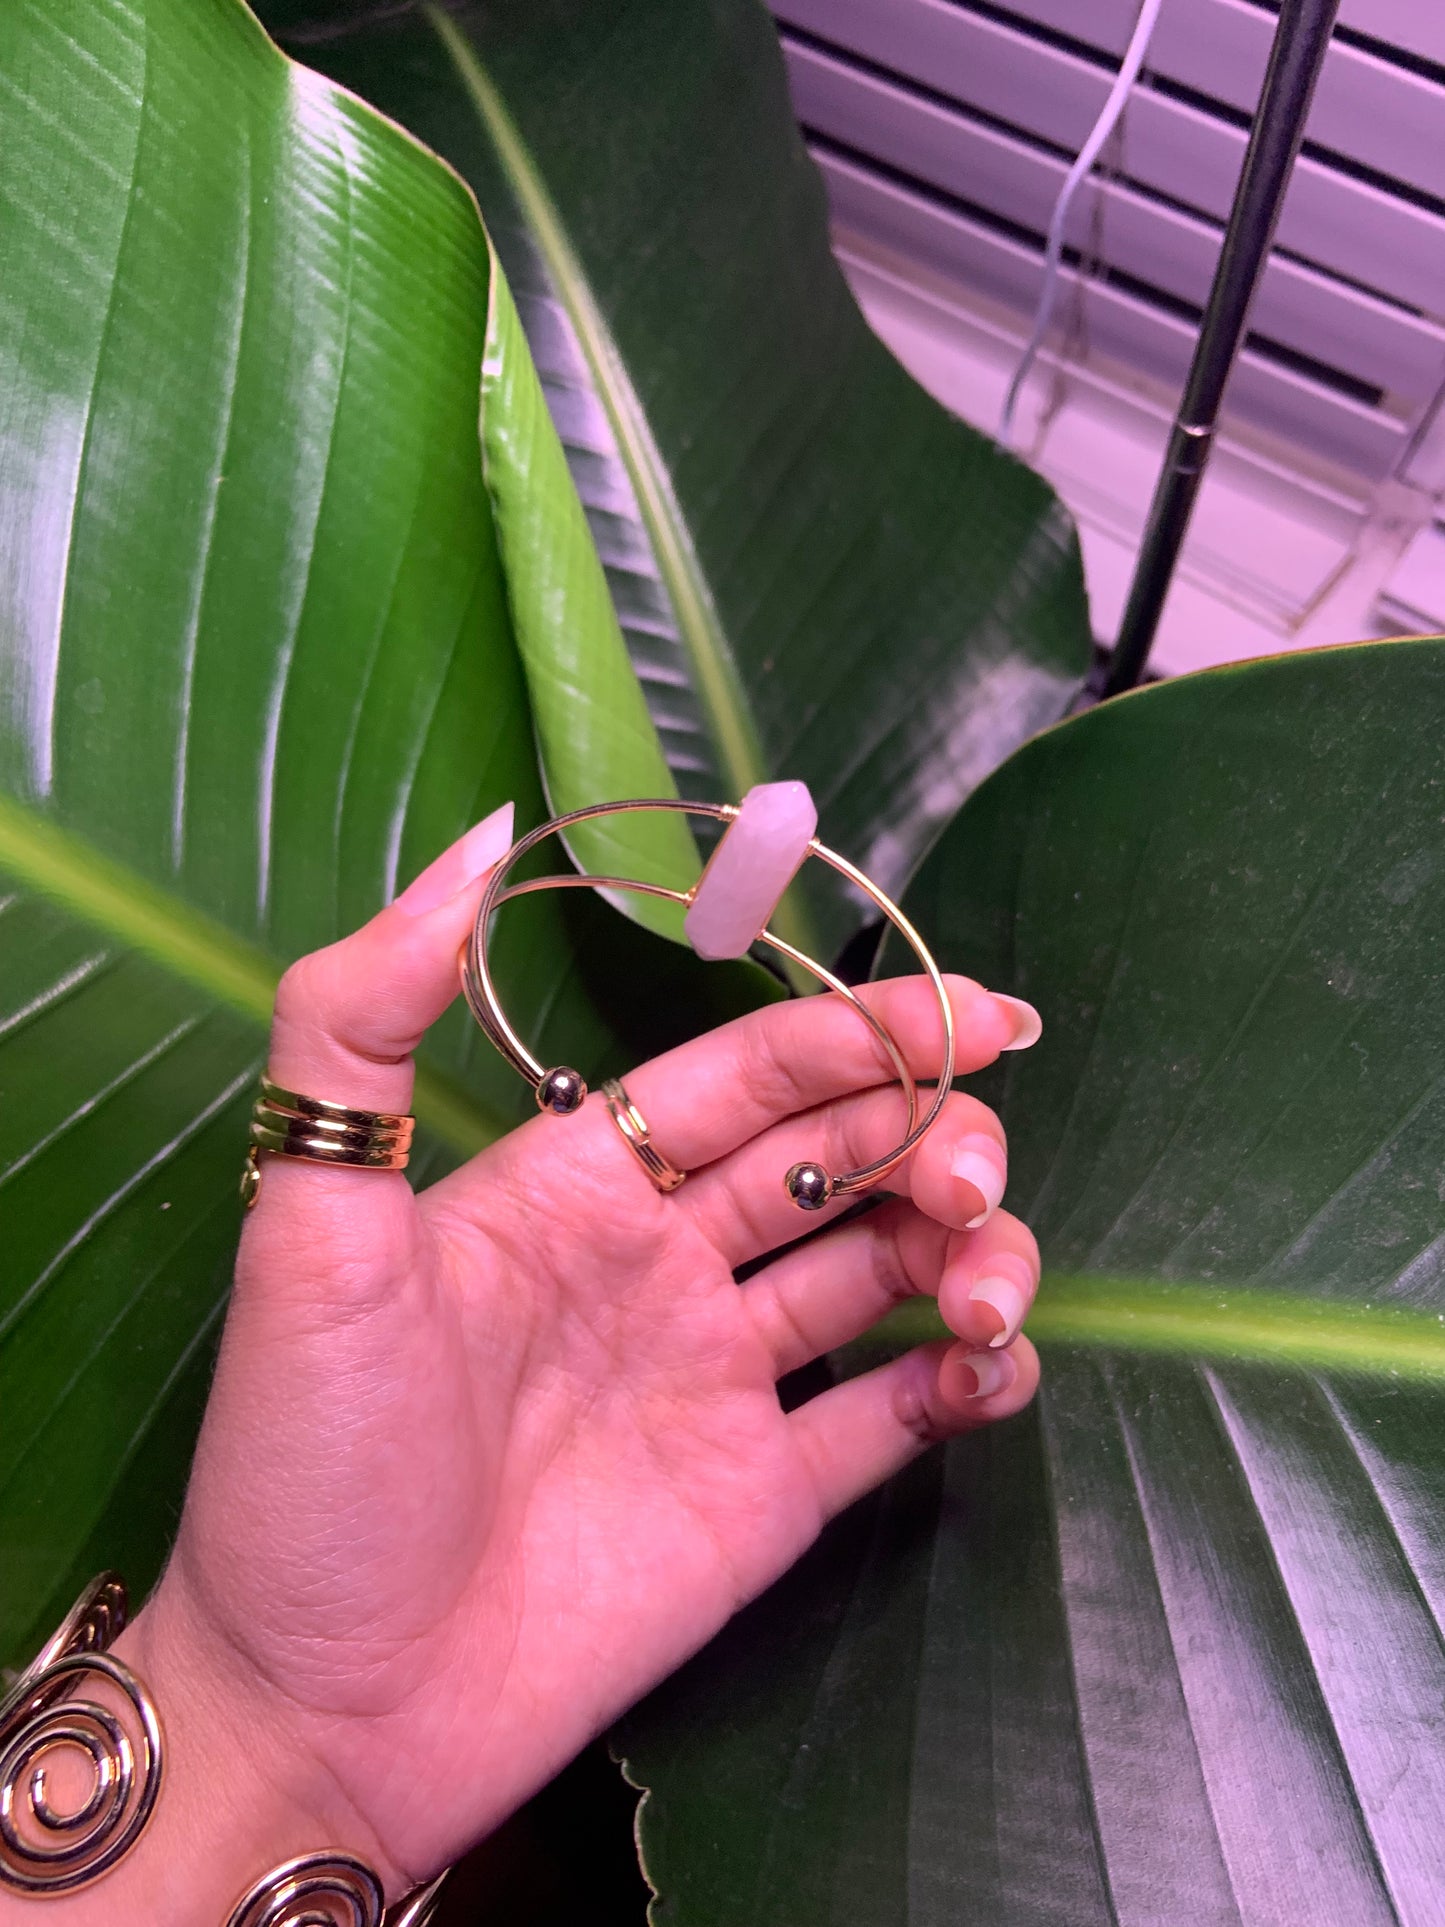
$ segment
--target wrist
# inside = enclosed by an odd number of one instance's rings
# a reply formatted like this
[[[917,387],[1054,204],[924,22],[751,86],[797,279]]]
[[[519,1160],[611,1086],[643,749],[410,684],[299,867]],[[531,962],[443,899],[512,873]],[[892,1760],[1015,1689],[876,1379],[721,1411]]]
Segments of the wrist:
[[[209,1628],[180,1581],[168,1578],[109,1650],[148,1690],[160,1716],[164,1742],[165,1773],[150,1821],[124,1859],[90,1886],[42,1902],[0,1891],[0,1922],[6,1927],[43,1916],[48,1927],[196,1927],[224,1927],[239,1898],[261,1875],[293,1856],[341,1848],[373,1866],[393,1900],[410,1884],[344,1794],[316,1747],[302,1738],[294,1709]]]

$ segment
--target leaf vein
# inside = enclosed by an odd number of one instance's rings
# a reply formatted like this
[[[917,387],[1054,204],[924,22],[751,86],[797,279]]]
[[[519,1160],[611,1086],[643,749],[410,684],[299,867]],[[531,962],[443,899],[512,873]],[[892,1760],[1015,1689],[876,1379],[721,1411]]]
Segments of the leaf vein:
[[[203,1130],[258,1075],[264,1060],[257,1058],[225,1086],[219,1094],[144,1161],[75,1230],[21,1294],[9,1311],[0,1320],[0,1341],[6,1339],[67,1262],[101,1224],[157,1170]]]
[[[137,202],[141,146],[150,97],[150,23],[147,15],[141,35],[142,70],[125,207],[118,235],[84,415],[84,422],[68,507],[68,524],[56,603],[55,629],[49,660],[39,666],[41,678],[37,707],[45,713],[36,715],[37,732],[31,746],[35,759],[32,775],[37,795],[48,799],[54,783],[56,707],[60,663],[68,617],[79,510],[91,454],[97,399],[114,320],[121,267]]]
[[[253,217],[253,169],[249,129],[243,121],[240,128],[239,188],[238,201],[241,222],[240,279],[224,374],[225,396],[217,460],[213,464],[203,515],[199,556],[185,632],[182,638],[177,711],[178,732],[172,803],[171,840],[172,870],[179,875],[183,862],[185,805],[187,800],[193,690],[201,630],[214,551],[214,538],[223,482],[231,450],[242,346],[252,279]]]
[[[183,1021],[91,1096],[86,1099],[51,1130],[32,1142],[23,1153],[8,1166],[0,1170],[0,1187],[9,1182],[68,1133],[72,1128],[99,1109],[108,1099],[124,1088],[194,1030],[202,1020],[198,1016]]]

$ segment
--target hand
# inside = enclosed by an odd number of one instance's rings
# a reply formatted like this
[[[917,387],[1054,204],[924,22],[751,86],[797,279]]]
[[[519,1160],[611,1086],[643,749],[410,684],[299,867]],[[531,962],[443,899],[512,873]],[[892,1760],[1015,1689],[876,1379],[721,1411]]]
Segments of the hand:
[[[189,1771],[215,1776],[216,1727],[234,1739],[234,1801],[259,1817],[266,1800],[235,1790],[256,1775],[287,1789],[290,1838],[246,1849],[255,1874],[287,1853],[341,1843],[373,1860],[395,1895],[449,1863],[789,1566],[831,1517],[934,1441],[1016,1411],[1034,1394],[1038,1359],[1017,1330],[1039,1276],[1032,1235],[1000,1209],[1005,1141],[993,1113],[961,1092],[890,1186],[900,1194],[857,1220],[790,1247],[739,1288],[733,1271],[840,1213],[801,1219],[780,1178],[800,1158],[848,1169],[879,1155],[901,1136],[903,1103],[876,1040],[842,1000],[822,995],[759,1011],[637,1069],[626,1081],[661,1150],[693,1175],[666,1198],[652,1189],[597,1096],[571,1119],[540,1115],[417,1197],[402,1176],[264,1158],[262,1192],[244,1227],[228,1324],[173,1560],[130,1639],[133,1660],[184,1727]],[[289,970],[278,997],[270,1066],[279,1083],[363,1108],[407,1110],[413,1046],[455,994],[455,957],[510,828],[510,811],[474,830],[363,930]],[[932,1292],[960,1342],[928,1345],[782,1413],[777,1378],[866,1330],[897,1300]],[[1037,1033],[1030,1008],[951,979],[962,1072]],[[867,991],[920,1077],[936,1075],[941,1046],[936,1001],[921,977]]]

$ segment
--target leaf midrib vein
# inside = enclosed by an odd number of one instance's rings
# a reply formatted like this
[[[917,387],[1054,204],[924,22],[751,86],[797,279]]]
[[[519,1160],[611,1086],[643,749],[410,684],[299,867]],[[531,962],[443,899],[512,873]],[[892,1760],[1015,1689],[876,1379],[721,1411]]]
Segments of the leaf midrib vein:
[[[630,482],[664,589],[670,600],[725,785],[736,799],[769,777],[768,767],[738,667],[643,406],[541,174],[496,85],[457,22],[430,0],[422,9],[484,127],[560,303],[569,318]],[[800,891],[786,895],[773,920],[776,929],[803,950],[816,953],[823,947]]]
[[[261,1027],[268,1026],[280,967],[275,960],[174,896],[0,792],[0,870],[203,992],[211,999]],[[455,1151],[467,1156],[511,1128],[510,1121],[487,1109],[445,1075],[418,1064],[413,1109],[419,1121]]]
[[[736,671],[684,527],[669,502],[669,485],[620,355],[591,292],[543,180],[492,79],[458,25],[437,6],[422,8],[483,124],[578,339],[628,473],[706,703],[714,721],[721,761],[738,792],[765,777],[765,766],[740,697]]]
[[[1419,1384],[1445,1392],[1445,1314],[1268,1291],[1249,1286],[1047,1273],[1026,1330],[1039,1343],[1240,1364],[1253,1364]],[[946,1335],[933,1299],[915,1299],[893,1312],[859,1342],[871,1349],[907,1344]]]

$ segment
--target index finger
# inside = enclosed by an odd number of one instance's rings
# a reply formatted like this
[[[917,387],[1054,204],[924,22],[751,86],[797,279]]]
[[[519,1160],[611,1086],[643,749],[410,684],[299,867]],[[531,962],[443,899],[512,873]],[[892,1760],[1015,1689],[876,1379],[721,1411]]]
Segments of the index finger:
[[[825,993],[756,1010],[637,1068],[627,1079],[628,1091],[645,1117],[658,1148],[680,1169],[691,1170],[724,1156],[783,1119],[850,1093],[894,1082],[893,1066],[871,1028],[837,994]],[[1043,1028],[1037,1012],[1023,1000],[990,991],[970,979],[950,974],[944,980],[955,1024],[955,1072],[962,1074],[984,1068],[1003,1051],[1028,1048]],[[915,1078],[937,1079],[944,1056],[942,1012],[928,978],[918,975],[859,986],[857,994],[890,1030]]]

